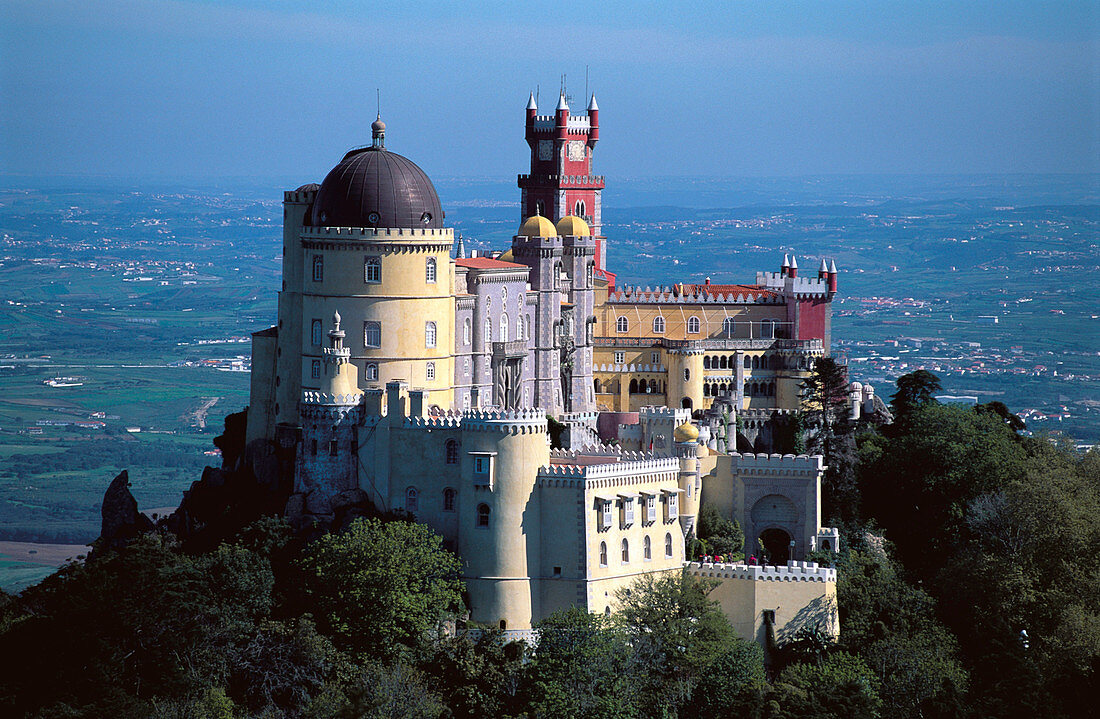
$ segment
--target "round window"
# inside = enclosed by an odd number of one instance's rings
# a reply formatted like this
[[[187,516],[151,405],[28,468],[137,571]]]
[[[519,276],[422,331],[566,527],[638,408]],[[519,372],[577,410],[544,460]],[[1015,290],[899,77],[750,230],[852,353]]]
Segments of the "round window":
[[[376,224],[380,221],[380,216],[378,212],[372,212],[368,214],[368,221],[372,224]]]

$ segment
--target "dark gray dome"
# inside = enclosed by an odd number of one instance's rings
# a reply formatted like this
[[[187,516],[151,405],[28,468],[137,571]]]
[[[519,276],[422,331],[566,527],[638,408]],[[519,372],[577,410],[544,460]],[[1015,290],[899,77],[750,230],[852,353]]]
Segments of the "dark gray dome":
[[[397,228],[443,228],[443,213],[438,196],[430,179],[416,164],[402,156],[379,147],[371,147],[350,151],[337,166],[330,171],[322,183],[313,206],[312,221],[313,226],[331,226]]]

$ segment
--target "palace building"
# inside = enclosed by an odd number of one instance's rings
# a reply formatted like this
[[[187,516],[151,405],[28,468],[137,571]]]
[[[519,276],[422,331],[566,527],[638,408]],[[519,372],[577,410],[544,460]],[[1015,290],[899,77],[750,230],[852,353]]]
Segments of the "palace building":
[[[379,117],[372,125],[372,144],[349,151],[319,184],[307,184],[284,194],[283,271],[276,326],[254,333],[248,440],[254,454],[276,456],[295,491],[286,512],[293,522],[327,521],[348,504],[366,501],[383,510],[399,509],[432,526],[462,559],[472,621],[522,636],[555,609],[574,606],[611,614],[618,592],[644,573],[687,570],[721,580],[721,605],[744,637],[762,640],[766,627],[792,633],[811,616],[836,633],[835,572],[803,561],[812,548],[836,548],[837,531],[820,526],[821,457],[770,454],[768,422],[799,405],[798,387],[816,357],[829,353],[831,301],[837,290],[837,268],[823,259],[816,277],[799,276],[796,261],[787,257],[778,272],[762,272],[748,285],[674,284],[661,288],[620,287],[610,269],[600,207],[604,178],[592,173],[592,156],[599,137],[599,108],[593,95],[584,115],[573,116],[563,95],[552,115],[539,115],[533,96],[525,113],[531,172],[519,176],[522,216],[510,248],[468,258],[449,227],[433,183],[416,164],[386,147],[386,127]],[[743,526],[749,553],[760,539],[773,559],[772,566],[689,564],[686,554],[701,502],[711,503]]]

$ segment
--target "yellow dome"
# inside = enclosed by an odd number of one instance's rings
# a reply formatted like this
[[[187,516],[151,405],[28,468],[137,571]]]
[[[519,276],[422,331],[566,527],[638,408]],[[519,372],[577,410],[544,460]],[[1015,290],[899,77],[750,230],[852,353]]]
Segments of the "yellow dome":
[[[580,217],[570,215],[562,218],[556,225],[557,233],[563,236],[590,236],[591,232],[587,223]]]
[[[508,250],[501,254],[498,259],[505,262],[514,262],[514,254],[512,249],[508,249]]]
[[[550,220],[539,215],[535,215],[528,218],[523,224],[517,233],[518,236],[535,237],[554,237],[558,235],[554,225]]]
[[[677,427],[674,431],[674,439],[678,442],[692,442],[698,440],[699,434],[699,429],[689,421]]]

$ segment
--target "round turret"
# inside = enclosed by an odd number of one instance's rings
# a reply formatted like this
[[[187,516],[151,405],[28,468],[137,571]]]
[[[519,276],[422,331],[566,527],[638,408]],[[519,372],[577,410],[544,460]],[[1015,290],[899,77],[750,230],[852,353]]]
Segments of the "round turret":
[[[676,442],[693,442],[698,440],[699,436],[699,429],[689,421],[682,424],[675,429],[673,435]]]
[[[553,223],[548,219],[539,215],[533,215],[524,222],[517,233],[517,236],[532,237],[557,237],[558,233]]]
[[[587,222],[582,218],[572,215],[568,215],[559,220],[556,226],[557,234],[563,236],[590,236],[591,232]]]

